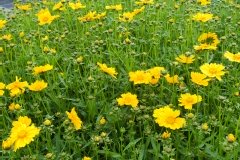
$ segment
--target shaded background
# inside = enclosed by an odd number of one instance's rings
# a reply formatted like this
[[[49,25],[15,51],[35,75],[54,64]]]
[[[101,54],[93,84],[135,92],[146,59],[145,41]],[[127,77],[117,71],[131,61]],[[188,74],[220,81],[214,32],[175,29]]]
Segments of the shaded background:
[[[12,8],[13,6],[13,0],[0,0],[0,7],[8,8]]]

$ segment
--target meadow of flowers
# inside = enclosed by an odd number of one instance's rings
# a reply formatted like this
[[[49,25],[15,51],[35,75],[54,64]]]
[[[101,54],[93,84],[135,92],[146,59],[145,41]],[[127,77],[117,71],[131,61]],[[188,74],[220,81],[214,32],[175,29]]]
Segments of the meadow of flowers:
[[[72,160],[102,160],[107,159],[126,160],[179,160],[183,159],[240,160],[240,154],[240,54],[240,2],[232,0],[119,0],[30,0],[25,2],[15,1],[15,5],[11,12],[2,10],[0,14],[0,98],[1,122],[1,159],[39,160],[43,159]]]

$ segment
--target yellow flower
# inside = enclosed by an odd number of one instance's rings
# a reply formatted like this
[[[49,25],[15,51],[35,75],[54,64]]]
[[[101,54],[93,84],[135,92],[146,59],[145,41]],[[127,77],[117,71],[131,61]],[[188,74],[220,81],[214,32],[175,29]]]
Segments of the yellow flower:
[[[134,9],[132,13],[134,14],[134,16],[144,11],[145,7],[143,5],[143,7],[135,9]]]
[[[22,107],[18,104],[12,103],[9,105],[9,110],[11,111],[18,110]]]
[[[192,20],[197,21],[206,22],[212,19],[213,18],[213,14],[207,13],[202,13],[200,12],[196,14],[192,17]]]
[[[228,142],[232,142],[236,141],[236,137],[231,133],[226,136],[228,137],[226,137]]]
[[[118,5],[114,5],[106,6],[105,9],[108,10],[112,10],[121,11],[123,8],[121,4],[116,4]]]
[[[185,126],[186,122],[187,121],[183,118],[181,118],[179,117],[180,113],[180,110],[174,110],[172,109],[168,106],[164,106],[164,107],[157,109],[155,109],[153,113],[153,117],[155,118],[155,122],[161,127],[164,127],[169,128],[173,130],[181,128]]]
[[[57,3],[53,6],[52,10],[53,8],[53,11],[58,10],[62,11],[65,10],[65,7],[64,7],[62,2],[61,1]]]
[[[200,45],[198,45],[194,46],[194,49],[197,50],[202,50],[206,49],[211,50],[216,50],[217,48],[217,46],[220,42],[216,34],[217,33],[213,33],[209,32],[208,33],[204,33],[199,36],[198,41],[199,43],[200,41]]]
[[[68,4],[70,5],[68,6],[74,10],[76,10],[86,8],[86,6],[79,2],[74,3],[70,2]]]
[[[37,14],[38,19],[39,23],[39,25],[51,24],[53,20],[61,16],[58,15],[52,16],[48,9],[41,9]]]
[[[133,108],[137,107],[137,106],[139,102],[137,98],[137,95],[133,94],[132,94],[129,92],[128,92],[124,94],[121,94],[121,98],[117,98],[118,105],[122,106],[125,105],[129,105],[133,107]]]
[[[14,143],[13,139],[9,138],[5,139],[7,140],[3,140],[2,144],[2,148],[5,150],[10,149],[13,143]]]
[[[135,4],[140,5],[154,4],[153,0],[140,0],[136,2],[135,3]]]
[[[70,113],[66,111],[66,113],[69,119],[70,119],[74,126],[76,130],[78,130],[82,128],[82,123],[83,123],[79,117],[78,116],[75,110],[75,107],[73,107]]]
[[[0,96],[3,96],[4,92],[3,88],[4,90],[6,85],[4,83],[0,82]]]
[[[7,22],[6,20],[1,20],[0,18],[0,29],[4,28]]]
[[[225,73],[225,71],[223,71],[225,67],[221,64],[211,63],[210,64],[206,63],[201,66],[200,67],[201,72],[207,76],[211,78],[217,77],[216,78],[220,81],[221,79],[221,75],[222,77]]]
[[[189,64],[193,63],[195,56],[193,55],[186,56],[187,55],[183,54],[180,55],[174,59],[181,63],[184,63]]]
[[[203,6],[210,4],[211,4],[211,0],[197,0],[197,2],[201,4]]]
[[[13,40],[12,39],[12,35],[11,34],[8,34],[4,35],[0,38],[7,41]]]
[[[134,85],[139,84],[149,84],[152,78],[151,74],[150,73],[145,71],[138,70],[134,72],[129,72],[129,77],[130,77],[129,81],[134,82]]]
[[[26,11],[33,9],[31,8],[31,4],[27,4],[21,5],[17,4],[16,7],[21,10]]]
[[[229,61],[236,62],[240,63],[240,52],[239,52],[235,54],[232,53],[228,51],[227,50],[224,54],[224,57],[228,59]]]
[[[14,152],[20,148],[24,147],[29,144],[35,140],[33,138],[37,136],[39,134],[40,130],[39,128],[35,127],[35,126],[33,123],[31,126],[31,119],[26,116],[24,117],[19,116],[18,121],[13,121],[12,126],[13,124],[13,128],[11,129],[11,133],[8,139],[2,144],[4,148],[9,148],[13,145]]]
[[[106,15],[106,12],[100,13],[98,15],[96,11],[93,12],[91,11],[89,12],[85,15],[86,16],[80,17],[78,19],[79,21],[84,22],[90,22],[91,21],[103,19]]]
[[[38,81],[40,80],[36,80],[34,83],[30,83],[32,84],[28,86],[29,90],[34,91],[40,91],[46,88],[48,84],[45,82],[43,81],[45,80]]]
[[[175,75],[171,77],[168,73],[166,76],[165,74],[165,80],[166,78],[167,82],[171,84],[175,84],[179,83],[179,82],[178,78],[179,80],[178,75]]]
[[[100,68],[100,70],[110,75],[115,78],[116,78],[117,73],[118,74],[115,69],[116,68],[111,67],[107,67],[107,65],[106,64],[102,64],[98,62],[97,63],[97,64]]]
[[[41,73],[49,71],[53,69],[53,66],[49,64],[47,64],[43,66],[38,66],[33,68],[33,74],[36,75],[40,74]]]
[[[170,138],[171,135],[172,134],[167,131],[166,131],[160,136],[164,139],[166,139]]]
[[[91,158],[90,157],[84,156],[85,157],[81,160],[91,160]]]
[[[204,86],[208,86],[208,82],[212,79],[208,79],[206,75],[204,74],[203,74],[196,72],[191,72],[191,81],[196,84]]]
[[[17,75],[16,77],[16,81],[11,83],[6,86],[6,89],[10,90],[10,96],[13,97],[24,93],[25,92],[25,88],[29,86],[28,85],[27,81],[21,82],[20,83],[21,78],[18,79]]]
[[[159,80],[161,76],[161,72],[165,70],[164,67],[154,67],[152,68],[147,70],[146,72],[149,72],[151,76],[150,84],[151,83],[152,84],[156,84]]]
[[[180,102],[179,106],[184,106],[185,109],[187,109],[191,110],[193,105],[197,103],[202,101],[202,97],[199,95],[194,94],[192,95],[189,93],[185,93],[187,94],[181,94],[181,97],[177,100]]]
[[[132,21],[135,15],[131,12],[124,12],[123,14],[119,16],[119,21],[124,22],[128,22]]]

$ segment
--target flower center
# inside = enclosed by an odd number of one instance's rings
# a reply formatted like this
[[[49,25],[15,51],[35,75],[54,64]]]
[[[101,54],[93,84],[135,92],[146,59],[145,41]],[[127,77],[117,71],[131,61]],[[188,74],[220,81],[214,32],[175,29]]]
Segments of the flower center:
[[[21,130],[18,134],[19,139],[20,138],[22,138],[26,137],[27,134],[25,130]]]
[[[169,117],[167,117],[166,121],[168,122],[166,123],[173,124],[174,123],[176,118],[171,116]]]
[[[217,73],[217,69],[215,68],[210,68],[209,71],[211,74],[216,74]]]

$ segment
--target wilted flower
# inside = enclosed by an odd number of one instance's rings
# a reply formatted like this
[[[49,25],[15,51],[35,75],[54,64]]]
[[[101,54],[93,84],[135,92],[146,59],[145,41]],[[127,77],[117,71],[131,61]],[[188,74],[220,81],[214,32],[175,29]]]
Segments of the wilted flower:
[[[115,78],[116,78],[117,73],[118,74],[115,69],[116,68],[110,67],[109,67],[105,64],[104,63],[102,64],[98,62],[97,63],[97,64],[100,68],[100,70],[110,75]]]
[[[164,76],[168,83],[172,84],[176,84],[180,82],[179,81],[178,75],[170,76],[170,74],[168,74]]]
[[[231,133],[226,136],[228,137],[226,137],[228,142],[232,142],[236,141],[236,137]]]
[[[74,3],[70,2],[68,4],[70,5],[68,6],[74,10],[76,10],[86,8],[86,6],[79,2]]]

